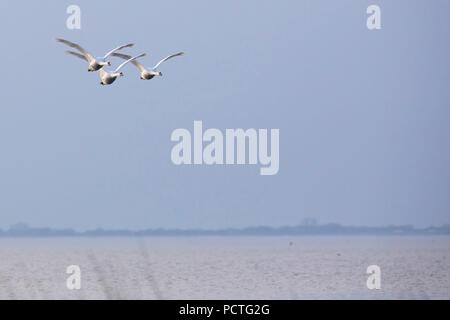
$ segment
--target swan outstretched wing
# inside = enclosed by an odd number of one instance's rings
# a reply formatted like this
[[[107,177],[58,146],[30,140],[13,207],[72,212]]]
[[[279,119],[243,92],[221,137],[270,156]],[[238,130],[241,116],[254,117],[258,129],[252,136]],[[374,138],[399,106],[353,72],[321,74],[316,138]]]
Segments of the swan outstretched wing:
[[[102,79],[109,74],[108,73],[108,72],[104,70],[102,69],[104,68],[102,68],[98,70],[99,72],[100,78]]]
[[[128,55],[124,54],[117,53],[113,53],[110,55],[114,56],[127,60],[131,59],[132,57]],[[138,62],[139,61],[133,60],[130,62],[134,65],[142,72],[143,72],[147,70]]]
[[[129,62],[134,61],[136,59],[147,55],[147,53],[142,53],[144,54],[141,54],[137,56],[131,58],[127,60],[121,64],[116,68],[114,72],[116,72],[120,69],[126,64]]]
[[[168,56],[158,62],[152,69],[154,70],[162,63],[172,58],[177,56],[181,56],[185,54],[184,52],[181,52],[171,55]]]
[[[84,56],[86,55],[82,55],[82,54],[71,51],[65,51],[66,54],[70,54],[75,56],[86,61],[88,61],[88,59]]]
[[[120,46],[112,50],[105,54],[104,59],[106,58],[115,52],[121,50],[125,48],[132,47],[136,44],[132,43],[126,45]]]
[[[89,63],[90,62],[95,60],[93,56],[83,49],[82,47],[75,43],[71,42],[67,40],[56,38],[55,41],[64,43],[65,44],[73,48],[75,48],[84,54]]]

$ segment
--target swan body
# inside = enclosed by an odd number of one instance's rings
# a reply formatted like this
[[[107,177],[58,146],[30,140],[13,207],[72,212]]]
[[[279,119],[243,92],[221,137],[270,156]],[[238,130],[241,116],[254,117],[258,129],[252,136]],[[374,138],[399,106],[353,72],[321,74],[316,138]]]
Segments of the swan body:
[[[99,69],[99,72],[101,80],[100,84],[103,85],[109,85],[113,83],[118,77],[123,76],[123,72],[118,72],[121,68],[129,62],[133,62],[136,59],[147,55],[148,54],[144,53],[134,57],[131,57],[127,60],[118,66],[113,72],[109,72],[103,69],[103,68]]]
[[[161,63],[166,61],[172,58],[177,56],[181,56],[185,54],[184,52],[180,52],[175,54],[166,57],[158,62],[154,67],[149,70],[151,71],[148,70],[140,64],[137,60],[133,60],[131,61],[133,65],[134,65],[138,68],[141,73],[140,75],[140,79],[145,80],[149,80],[153,78],[155,76],[162,76],[162,72],[156,71],[157,68]],[[114,52],[110,55],[115,56],[126,60],[130,60],[131,56]]]
[[[124,48],[133,47],[134,45],[133,43],[117,47],[110,51],[106,53],[103,57],[99,57],[95,58],[89,53],[76,43],[71,42],[67,40],[56,38],[55,41],[63,43],[77,50],[83,54],[71,51],[66,51],[67,54],[70,54],[75,56],[88,62],[89,64],[88,71],[91,72],[99,70],[105,66],[109,66],[112,64],[106,59],[110,56],[117,51],[124,49]]]

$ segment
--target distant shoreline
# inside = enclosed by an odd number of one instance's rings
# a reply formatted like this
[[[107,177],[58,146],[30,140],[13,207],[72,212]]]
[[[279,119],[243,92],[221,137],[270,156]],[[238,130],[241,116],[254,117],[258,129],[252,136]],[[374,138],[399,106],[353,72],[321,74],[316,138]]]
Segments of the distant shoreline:
[[[311,225],[303,225],[288,227],[263,227],[233,228],[213,230],[197,229],[147,229],[138,231],[126,230],[110,230],[98,229],[82,232],[71,229],[34,228],[29,227],[25,224],[18,224],[7,230],[0,230],[0,238],[23,237],[179,237],[202,236],[268,236],[295,236],[352,235],[359,236],[366,235],[387,236],[420,235],[450,235],[450,225],[446,225],[438,227],[419,228],[415,228],[411,226],[394,226],[378,227],[356,226],[344,226],[337,224]]]

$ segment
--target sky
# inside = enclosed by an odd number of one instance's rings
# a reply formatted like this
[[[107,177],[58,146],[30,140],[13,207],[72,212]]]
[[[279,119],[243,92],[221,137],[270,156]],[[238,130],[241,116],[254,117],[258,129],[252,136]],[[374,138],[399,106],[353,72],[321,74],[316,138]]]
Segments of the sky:
[[[24,221],[32,226],[75,229],[212,228],[297,225],[308,216],[322,223],[377,226],[410,224],[419,227],[450,223],[450,105],[449,74],[450,2],[446,0],[387,0],[207,1],[57,1],[0,1],[0,27],[2,31],[0,93],[0,229]],[[171,134],[175,129],[185,128],[193,132],[194,120],[202,120],[204,128],[280,129],[280,166],[278,174],[266,177],[259,174],[260,165],[174,165],[171,160]],[[141,62],[149,67],[166,55],[181,51],[187,54],[161,64],[162,77],[142,82],[136,68],[130,64],[121,69],[125,75],[110,86],[100,86],[99,74],[87,72],[87,63],[63,53],[69,48],[52,40],[56,37],[72,40],[98,56],[121,44],[133,42],[137,45],[122,52],[129,54],[149,53]],[[81,30],[68,30],[66,9],[71,3],[81,7]],[[381,30],[368,30],[366,8],[374,3],[381,7]],[[113,67],[123,61],[111,57]]]

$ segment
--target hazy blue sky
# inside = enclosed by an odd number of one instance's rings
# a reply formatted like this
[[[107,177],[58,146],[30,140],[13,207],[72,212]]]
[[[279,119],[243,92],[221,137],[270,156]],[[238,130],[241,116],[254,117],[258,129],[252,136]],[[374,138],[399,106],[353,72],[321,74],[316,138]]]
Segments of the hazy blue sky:
[[[0,229],[22,220],[35,226],[87,228],[207,227],[212,228],[258,225],[295,225],[308,216],[323,222],[363,225],[411,224],[423,226],[450,223],[450,67],[450,1],[375,0],[219,1],[75,1],[0,1],[1,50],[0,161]],[[274,176],[259,176],[259,166],[174,166],[170,159],[172,131],[177,128],[192,128],[194,120],[202,120],[205,128],[280,128],[280,172]],[[150,52],[143,62],[148,67],[168,54],[184,50],[186,55],[168,62],[161,67],[164,76],[150,81],[139,81],[137,70],[131,65],[124,67],[125,77],[106,87],[100,86],[98,73],[87,73],[87,63],[64,54],[67,47],[53,41],[53,37],[62,37],[79,43],[97,56],[120,44],[134,41],[137,45],[129,53]],[[383,30],[369,31],[366,27],[366,7],[371,4],[381,5]],[[82,8],[82,30],[66,29],[66,7],[76,3]],[[115,65],[122,61],[110,59]]]

